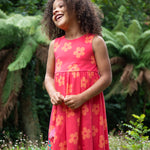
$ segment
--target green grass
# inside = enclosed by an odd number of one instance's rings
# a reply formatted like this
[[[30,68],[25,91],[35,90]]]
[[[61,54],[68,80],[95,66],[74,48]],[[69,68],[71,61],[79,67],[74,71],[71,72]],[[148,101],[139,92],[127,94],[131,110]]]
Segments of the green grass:
[[[24,138],[26,137],[20,136],[23,137],[17,140],[16,140],[14,144],[13,145],[10,139],[9,141],[9,139],[5,137],[7,139],[3,140],[0,140],[0,149],[7,150],[47,150],[47,141],[45,141],[45,142],[41,140],[42,141],[35,141],[34,143],[31,141],[27,139]],[[135,146],[131,147],[127,142],[127,139],[126,141],[124,135],[122,135],[114,136],[110,134],[109,136],[109,140],[110,150],[150,150],[150,141],[148,141],[142,144],[144,145],[142,149],[140,148],[138,148],[138,144],[136,143],[135,142]],[[128,148],[125,148],[125,146],[128,146]]]

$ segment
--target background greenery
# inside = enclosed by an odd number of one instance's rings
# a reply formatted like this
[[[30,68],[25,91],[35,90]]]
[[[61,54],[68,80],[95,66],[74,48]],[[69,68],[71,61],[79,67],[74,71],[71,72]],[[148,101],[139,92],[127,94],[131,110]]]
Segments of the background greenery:
[[[42,16],[47,0],[1,0],[0,7],[1,11],[0,12],[0,76],[2,80],[0,88],[0,106],[1,124],[0,139],[2,139],[4,134],[2,131],[9,133],[10,138],[15,141],[18,138],[20,131],[27,135],[33,140],[38,139],[41,133],[46,141],[47,136],[51,106],[48,94],[47,93],[43,86],[48,46],[50,41],[42,34],[40,22],[42,18]],[[149,83],[150,75],[149,69],[150,57],[150,36],[149,32],[150,26],[150,0],[134,0],[136,1],[128,0],[91,0],[99,7],[102,14],[102,18],[103,32],[103,36],[107,44],[112,65],[113,75],[113,81],[111,86],[104,91],[105,96],[109,131],[116,131],[113,133],[117,133],[119,129],[118,127],[121,121],[125,122],[129,121],[133,113],[139,115],[143,113],[146,115],[145,124],[150,127],[150,100],[149,93],[150,87]],[[130,71],[129,76],[123,76],[127,67]],[[139,77],[141,71],[146,74]],[[132,40],[134,35],[137,35],[136,40]],[[133,26],[134,26],[134,31],[132,25],[134,21],[132,20],[136,20]],[[133,32],[129,33],[131,26]],[[128,82],[124,87],[123,82]],[[128,50],[125,46],[128,45]],[[128,67],[133,65],[135,67]],[[148,70],[146,73],[143,71]],[[143,45],[141,42],[143,39]],[[122,59],[117,59],[116,57],[120,58]]]

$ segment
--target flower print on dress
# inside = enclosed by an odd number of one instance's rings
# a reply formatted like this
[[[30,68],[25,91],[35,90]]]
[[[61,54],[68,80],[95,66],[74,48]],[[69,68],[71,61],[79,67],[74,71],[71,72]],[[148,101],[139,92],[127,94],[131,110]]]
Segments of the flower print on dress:
[[[104,121],[103,116],[100,116],[100,126],[103,126],[104,125]]]
[[[68,70],[70,73],[71,71],[74,78],[79,77],[79,72],[78,72],[80,69],[78,65],[77,64],[73,64],[68,66]]]
[[[95,115],[98,115],[100,110],[99,109],[99,105],[95,104],[93,104],[92,109],[92,113],[93,111]]]
[[[105,144],[105,142],[104,135],[100,135],[99,142],[99,146],[100,148],[104,148]]]
[[[85,126],[82,131],[82,137],[85,141],[85,139],[89,139],[91,136],[91,132],[89,128],[88,130]]]
[[[66,94],[68,95],[72,93],[72,89],[73,85],[68,83],[67,82]]]
[[[65,81],[65,77],[61,76],[57,79],[57,81],[59,86],[60,86],[64,85]]]
[[[56,113],[57,113],[56,109],[53,109],[52,118],[53,121],[57,120],[56,119]]]
[[[56,126],[60,126],[63,122],[63,118],[64,120],[63,116],[59,115],[58,115],[56,119]]]
[[[94,126],[92,126],[92,135],[95,136],[96,136],[97,132],[98,134],[98,129]]]
[[[72,48],[72,43],[71,42],[67,43],[68,42],[64,43],[64,47],[63,45],[62,49],[65,53],[66,52]]]
[[[65,141],[63,142],[62,142],[59,144],[60,150],[66,150],[67,148],[67,142]]]
[[[91,58],[91,64],[94,64],[92,65],[96,64],[96,61],[94,56],[91,56],[90,60]]]
[[[89,111],[89,109],[87,105],[85,103],[82,107],[82,113],[85,117],[86,115]]]
[[[84,76],[81,80],[81,87],[84,88],[82,87],[86,88],[87,86],[88,81]]]
[[[73,54],[78,58],[80,58],[80,57],[85,55],[85,48],[83,47],[78,47],[77,46],[76,51],[75,50]]]
[[[77,144],[78,140],[78,132],[77,132],[70,134],[69,144],[70,143]]]
[[[86,36],[85,41],[85,43],[92,43],[93,37],[93,35],[89,36]]]
[[[71,108],[68,108],[67,111],[67,115],[68,119],[70,117],[76,116],[75,115],[74,109],[73,111]]]
[[[57,50],[60,46],[57,41],[56,43],[55,41],[54,46],[54,52],[58,51]]]
[[[89,70],[88,75],[91,79],[94,75],[94,72],[90,72]]]
[[[60,71],[61,70],[62,62],[60,59],[57,59],[56,64],[56,71]]]

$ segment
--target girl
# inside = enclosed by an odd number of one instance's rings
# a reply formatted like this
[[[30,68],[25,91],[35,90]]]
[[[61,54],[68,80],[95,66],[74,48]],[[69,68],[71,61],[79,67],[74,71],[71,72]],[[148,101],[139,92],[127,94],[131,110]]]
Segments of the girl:
[[[109,150],[106,116],[104,99],[102,91],[110,85],[111,81],[111,68],[105,43],[100,35],[101,35],[101,29],[98,9],[93,4],[90,0],[49,0],[47,4],[43,21],[45,26],[46,32],[51,40],[52,39],[49,49],[45,79],[45,86],[50,97],[53,105],[50,122],[48,140],[49,142],[48,149],[57,150]]]

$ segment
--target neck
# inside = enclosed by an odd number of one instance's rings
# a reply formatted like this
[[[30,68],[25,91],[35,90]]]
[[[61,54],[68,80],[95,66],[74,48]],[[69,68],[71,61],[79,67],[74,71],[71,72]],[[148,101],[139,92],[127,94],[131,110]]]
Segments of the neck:
[[[79,24],[73,24],[69,27],[71,28],[68,28],[65,32],[65,37],[68,39],[74,39],[79,37],[83,35],[84,34],[80,31],[80,27]]]

